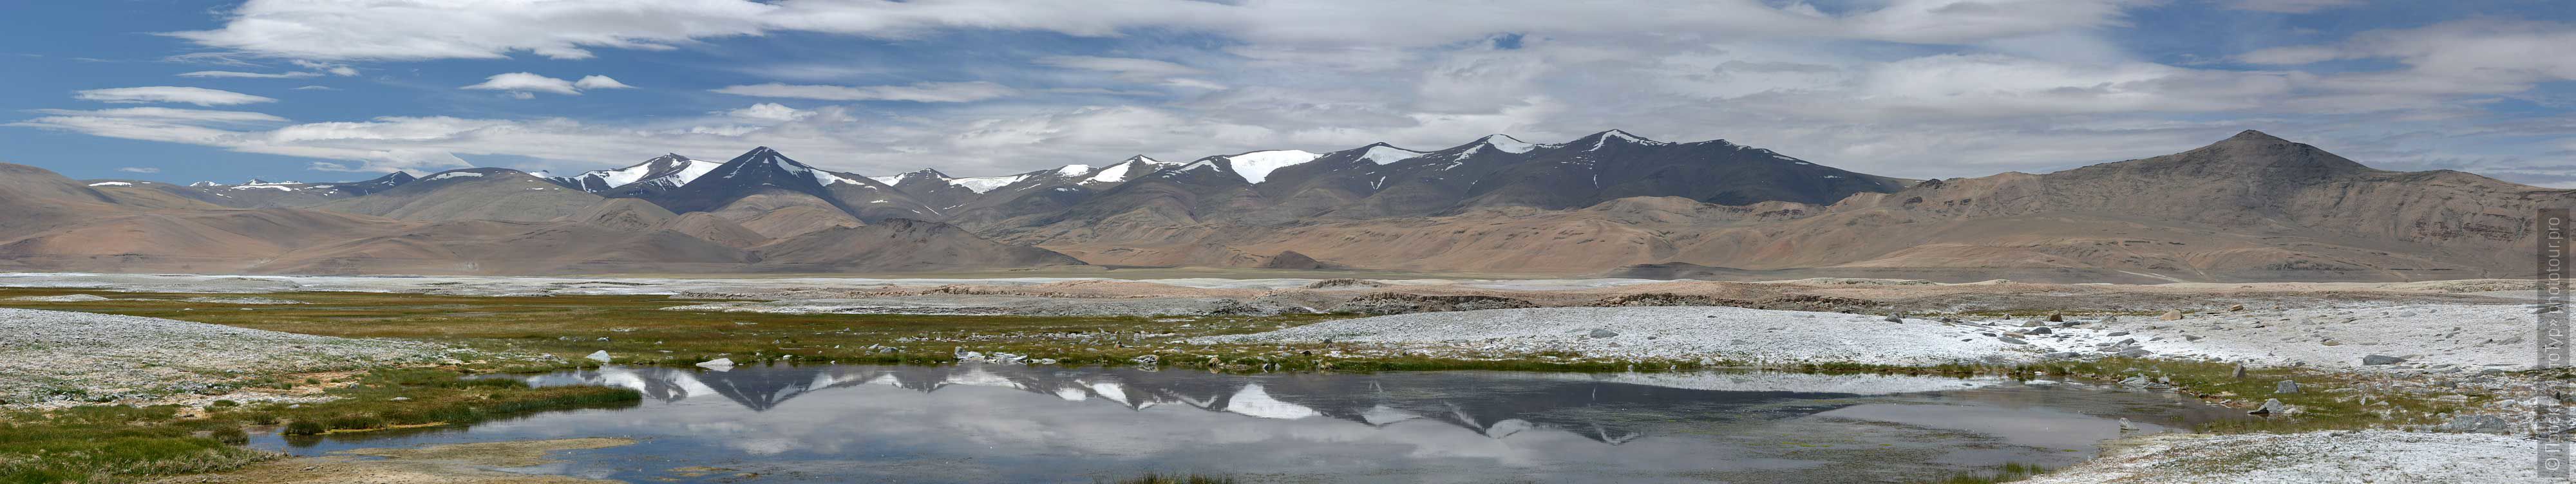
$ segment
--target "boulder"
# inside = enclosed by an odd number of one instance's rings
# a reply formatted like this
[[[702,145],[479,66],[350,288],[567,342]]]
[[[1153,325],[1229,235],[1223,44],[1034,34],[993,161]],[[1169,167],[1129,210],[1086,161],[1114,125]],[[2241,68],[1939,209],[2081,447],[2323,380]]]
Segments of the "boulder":
[[[1998,337],[1998,340],[2008,344],[2021,345],[2027,345],[2028,343],[2023,340],[2006,336]]]
[[[2391,365],[2401,363],[2407,361],[2403,358],[2375,354],[2365,356],[2362,360],[2362,364],[2366,366]]]
[[[2160,320],[2171,321],[2183,319],[2182,312],[2175,310],[2169,310],[2159,317]]]
[[[585,359],[596,361],[602,363],[610,363],[612,359],[611,355],[604,350],[599,350],[586,356]]]
[[[1605,329],[1593,329],[1588,333],[1587,337],[1596,339],[1616,337],[1620,333]]]
[[[2290,413],[2290,406],[2276,399],[2268,399],[2256,409],[2248,412],[2248,414],[2259,415],[2280,415]]]
[[[2276,383],[2275,394],[2293,394],[2300,393],[2301,387],[2298,383],[2292,380],[2283,380]]]
[[[730,369],[735,364],[728,358],[718,358],[707,361],[695,364],[695,366],[718,370]]]

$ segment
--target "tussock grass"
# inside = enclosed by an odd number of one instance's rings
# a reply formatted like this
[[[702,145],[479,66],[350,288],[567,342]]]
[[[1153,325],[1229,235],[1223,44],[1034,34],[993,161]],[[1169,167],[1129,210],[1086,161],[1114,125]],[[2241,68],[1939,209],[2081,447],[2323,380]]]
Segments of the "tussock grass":
[[[326,391],[342,399],[295,407],[273,403],[209,405],[201,416],[186,417],[181,407],[88,406],[46,411],[22,411],[0,414],[0,483],[91,483],[132,482],[151,476],[225,471],[280,456],[243,447],[251,431],[306,436],[431,424],[467,424],[552,410],[628,406],[639,403],[641,394],[627,389],[596,387],[530,388],[516,380],[465,380],[459,372],[433,369],[387,369],[360,375],[354,384]],[[283,428],[266,428],[284,422]]]

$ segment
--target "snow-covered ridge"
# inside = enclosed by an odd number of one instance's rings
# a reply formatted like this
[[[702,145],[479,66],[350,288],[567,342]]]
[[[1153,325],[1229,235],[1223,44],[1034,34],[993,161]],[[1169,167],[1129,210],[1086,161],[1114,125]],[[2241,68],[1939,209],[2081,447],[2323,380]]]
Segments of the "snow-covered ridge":
[[[1403,160],[1423,156],[1423,152],[1412,151],[1379,144],[1370,147],[1360,155],[1359,159],[1366,160],[1374,164],[1383,165]]]
[[[1230,156],[1213,157],[1226,160],[1230,168],[1247,182],[1257,184],[1266,180],[1267,175],[1279,169],[1306,163],[1319,158],[1320,154],[1299,150],[1271,150],[1253,152]]]
[[[950,184],[979,194],[1020,182],[1031,177],[1030,173],[1017,175],[986,177],[971,177],[950,179]]]
[[[104,182],[91,183],[87,185],[92,187],[107,186],[131,186],[135,183],[112,181]]]
[[[421,181],[433,181],[437,180],[474,177],[481,177],[485,176],[483,173],[463,171],[452,171],[429,176]]]

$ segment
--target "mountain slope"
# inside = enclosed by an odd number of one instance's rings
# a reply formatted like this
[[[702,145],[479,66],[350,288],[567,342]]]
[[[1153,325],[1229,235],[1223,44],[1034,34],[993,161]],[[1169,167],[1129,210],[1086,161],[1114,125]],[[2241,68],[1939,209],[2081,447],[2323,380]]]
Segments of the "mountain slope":
[[[930,218],[940,214],[936,209],[915,200],[901,191],[869,178],[818,169],[798,162],[766,147],[758,147],[737,157],[684,185],[648,199],[676,213],[698,211],[715,212],[746,198],[765,195],[780,196],[791,194],[808,196],[863,222],[899,217]]]
[[[577,215],[606,201],[599,196],[567,188],[526,173],[502,168],[467,168],[436,173],[382,192],[315,205],[316,209],[425,221],[487,220],[495,221],[546,221]]]
[[[1080,260],[1040,248],[999,244],[945,224],[905,219],[890,219],[862,227],[841,227],[807,233],[754,248],[765,265],[792,272],[921,271],[960,268],[1012,268],[1084,264]]]
[[[1630,265],[1691,264],[1758,278],[1825,276],[1903,277],[1958,281],[2000,278],[2081,282],[2133,282],[2271,280],[2422,280],[2527,276],[2532,212],[2539,207],[2576,204],[2576,191],[2528,187],[2457,172],[2395,172],[2374,170],[2310,146],[2250,132],[2201,148],[2175,154],[2036,175],[2012,173],[1976,178],[1927,181],[1894,193],[1861,193],[1832,205],[1777,202],[1725,206],[1677,197],[1616,199],[1573,211],[1499,205],[1432,217],[1392,217],[1275,227],[1204,224],[1164,228],[1169,241],[1106,237],[1102,226],[1076,229],[1041,245],[1103,265],[1245,265],[1243,259],[1207,250],[1213,244],[1235,253],[1268,254],[1293,251],[1337,267],[1482,273],[1599,273]]]

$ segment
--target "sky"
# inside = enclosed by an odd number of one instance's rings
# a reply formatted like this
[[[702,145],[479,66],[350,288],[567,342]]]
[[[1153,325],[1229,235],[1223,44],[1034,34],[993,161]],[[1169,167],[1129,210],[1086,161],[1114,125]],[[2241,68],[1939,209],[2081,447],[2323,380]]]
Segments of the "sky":
[[[1552,0],[291,0],[100,0],[13,3],[0,25],[0,161],[40,166],[78,179],[339,181],[473,166],[573,172],[630,165],[667,152],[719,161],[763,145],[822,168],[879,176],[930,167],[957,176],[996,175],[1145,155],[1170,161],[1277,148],[1326,152],[1385,142],[1421,151],[1449,147],[1495,132],[1542,144],[1613,128],[1664,141],[1723,139],[1855,171],[1912,179],[2057,170],[2183,151],[2253,128],[2390,170],[2456,169],[2539,186],[2576,187],[2576,9],[2564,0],[1654,0],[1583,2]]]

